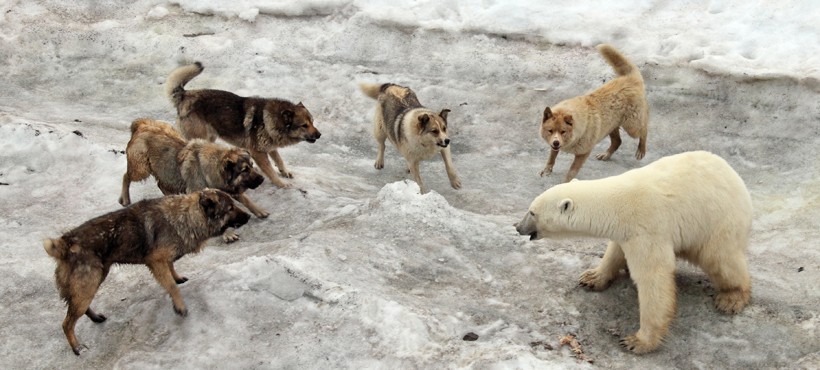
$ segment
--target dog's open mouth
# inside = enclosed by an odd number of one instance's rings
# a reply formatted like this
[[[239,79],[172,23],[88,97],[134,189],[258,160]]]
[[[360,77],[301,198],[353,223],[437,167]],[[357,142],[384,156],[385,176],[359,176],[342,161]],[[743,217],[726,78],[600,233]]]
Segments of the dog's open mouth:
[[[314,138],[308,138],[304,140],[307,141],[309,143],[315,143],[316,141],[316,139]]]
[[[449,145],[446,143],[437,143],[437,145],[443,148],[445,148]]]
[[[551,150],[555,151],[559,151],[560,147],[561,146],[552,146],[551,144],[550,148],[551,146]]]

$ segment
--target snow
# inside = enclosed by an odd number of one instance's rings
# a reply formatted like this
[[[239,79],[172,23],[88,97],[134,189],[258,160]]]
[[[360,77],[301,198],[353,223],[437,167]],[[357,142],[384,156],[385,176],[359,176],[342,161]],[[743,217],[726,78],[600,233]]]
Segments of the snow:
[[[387,1],[157,0],[80,2],[45,0],[0,3],[0,148],[0,322],[6,338],[0,345],[1,368],[371,368],[614,369],[820,367],[820,179],[820,73],[817,52],[820,9],[813,1],[750,2],[730,1],[624,1],[611,3],[567,1]],[[528,241],[512,228],[535,196],[561,180],[572,159],[559,154],[554,175],[538,177],[549,152],[537,132],[543,107],[593,89],[614,75],[592,47],[600,42],[612,43],[638,65],[646,80],[651,112],[647,157],[638,162],[631,154],[637,142],[629,137],[609,162],[588,161],[577,177],[587,179],[614,175],[681,151],[705,149],[723,156],[740,174],[752,193],[755,217],[748,256],[753,282],[753,302],[739,316],[725,316],[712,307],[713,288],[701,270],[678,263],[678,313],[663,348],[639,357],[619,349],[617,339],[638,329],[637,293],[628,278],[620,278],[605,292],[593,293],[576,287],[580,272],[599,263],[607,242],[593,239]],[[190,314],[184,319],[174,314],[168,296],[144,266],[115,266],[91,306],[110,318],[101,325],[82,318],[75,329],[84,348],[80,357],[72,355],[60,327],[66,309],[54,286],[54,263],[41,248],[42,238],[55,237],[90,218],[117,209],[130,122],[141,116],[173,122],[175,113],[163,92],[165,77],[178,65],[200,60],[206,68],[188,87],[225,89],[246,96],[280,97],[306,104],[323,136],[316,144],[303,143],[280,151],[295,176],[292,189],[277,189],[268,183],[248,195],[272,215],[237,229],[242,240],[228,245],[215,238],[203,252],[179,259],[176,270],[191,279],[180,287]],[[433,109],[449,108],[454,161],[465,188],[451,189],[440,158],[422,163],[422,176],[431,192],[420,195],[396,149],[388,147],[384,170],[373,169],[377,145],[370,134],[375,103],[356,89],[357,81],[401,83],[413,87],[422,102]],[[575,358],[558,340],[569,333],[577,337],[592,364]],[[162,195],[150,180],[130,187],[133,201]],[[462,340],[467,332],[480,336],[475,342]]]

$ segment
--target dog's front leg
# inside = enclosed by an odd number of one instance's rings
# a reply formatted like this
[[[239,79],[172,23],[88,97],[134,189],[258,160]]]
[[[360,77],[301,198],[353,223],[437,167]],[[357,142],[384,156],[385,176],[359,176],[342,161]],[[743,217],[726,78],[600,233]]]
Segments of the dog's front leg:
[[[448,176],[451,186],[455,189],[461,189],[461,182],[457,174],[453,164],[449,147],[446,148],[441,150],[441,155],[443,159]]]
[[[279,177],[274,171],[272,167],[267,153],[254,150],[250,150],[251,155],[254,161],[259,167],[264,174],[269,178],[274,185],[280,188],[286,188],[290,185],[282,181]]]
[[[273,159],[281,175],[286,178],[293,178],[293,174],[287,170],[283,160],[278,152],[279,151],[275,149],[269,152],[270,155]]]
[[[565,178],[565,182],[570,182],[577,174],[585,162],[588,157],[589,157],[590,153],[584,154],[576,154],[575,158]]]
[[[558,150],[554,150],[550,148],[550,156],[544,168],[540,173],[541,178],[542,177],[551,174],[554,165],[559,151]]]
[[[233,195],[233,198],[237,200],[241,203],[258,218],[266,218],[270,215],[267,211],[259,207],[254,203],[251,200],[248,196],[243,193]]]
[[[426,193],[426,189],[424,185],[420,176],[419,165],[420,161],[409,161],[408,167],[413,176],[414,179],[420,188],[420,192],[423,194]]]
[[[177,314],[184,317],[188,312],[185,304],[170,267],[169,260],[161,257],[149,259],[146,264],[160,285],[164,287],[171,297],[174,309]]]

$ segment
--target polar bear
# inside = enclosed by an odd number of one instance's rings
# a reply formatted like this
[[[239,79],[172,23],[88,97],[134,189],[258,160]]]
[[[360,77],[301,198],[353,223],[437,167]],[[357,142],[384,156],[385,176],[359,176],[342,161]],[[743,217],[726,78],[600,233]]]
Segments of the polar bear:
[[[516,226],[518,232],[533,239],[590,236],[610,239],[601,263],[596,268],[585,271],[580,278],[580,285],[599,291],[604,290],[625,266],[638,289],[640,316],[640,328],[636,333],[621,340],[621,344],[637,354],[655,350],[660,344],[676,311],[675,256],[680,257],[702,268],[709,277],[718,292],[715,298],[716,308],[727,313],[737,313],[747,305],[751,296],[751,283],[745,256],[752,217],[751,198],[741,178],[722,158],[709,152],[695,151],[664,157],[644,167],[599,180],[575,181],[554,186],[544,192],[533,201],[527,213]]]

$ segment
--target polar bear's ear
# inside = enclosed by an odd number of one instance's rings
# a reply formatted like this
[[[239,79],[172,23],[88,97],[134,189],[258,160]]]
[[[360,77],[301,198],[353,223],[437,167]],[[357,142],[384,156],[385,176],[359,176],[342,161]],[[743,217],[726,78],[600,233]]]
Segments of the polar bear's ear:
[[[573,210],[574,206],[574,204],[572,200],[568,198],[561,201],[558,206],[559,210],[562,214]]]

